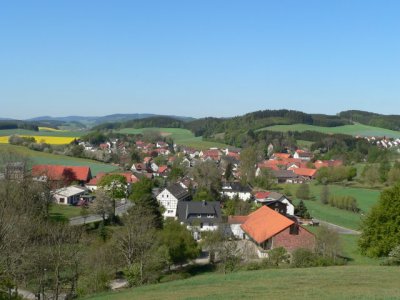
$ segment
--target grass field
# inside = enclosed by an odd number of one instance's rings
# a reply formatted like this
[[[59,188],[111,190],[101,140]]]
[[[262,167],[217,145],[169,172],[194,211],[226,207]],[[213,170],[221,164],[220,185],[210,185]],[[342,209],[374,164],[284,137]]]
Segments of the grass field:
[[[176,144],[195,148],[200,149],[207,149],[213,147],[223,148],[228,146],[225,144],[213,142],[203,141],[201,137],[195,137],[193,133],[187,129],[175,128],[146,128],[138,129],[130,128],[126,128],[118,131],[118,132],[128,134],[140,134],[147,130],[152,130],[161,132],[165,136],[169,136],[173,139]]]
[[[84,159],[61,155],[58,155],[31,150],[25,147],[6,144],[0,144],[0,156],[2,152],[13,153],[25,156],[31,161],[31,164],[53,164],[58,165],[81,166],[90,166],[93,176],[99,172],[109,172],[119,169],[116,167],[111,165],[98,162],[90,160]]]
[[[315,198],[315,200],[306,200],[305,203],[311,215],[316,218],[345,227],[352,229],[359,229],[360,221],[363,214],[358,214],[339,209],[328,205],[323,205],[320,201],[320,196],[322,185],[310,184],[310,189],[311,193]],[[372,206],[378,201],[380,195],[380,191],[370,189],[360,188],[344,187],[336,185],[329,185],[330,195],[339,195],[343,196],[346,195],[355,197],[360,208],[364,214],[369,211]],[[295,192],[298,185],[287,185],[291,190],[292,195],[295,195]],[[290,197],[295,199],[295,196]],[[297,203],[297,198],[295,203]]]
[[[301,132],[309,130],[310,131],[314,131],[331,134],[339,133],[342,134],[346,134],[356,136],[356,135],[363,136],[382,136],[391,137],[395,138],[400,137],[400,131],[396,131],[360,124],[349,125],[334,127],[323,127],[304,124],[295,124],[291,125],[279,125],[271,126],[264,128],[258,130],[258,131],[265,130],[285,132],[290,131],[296,131]]]
[[[76,206],[62,205],[56,204],[52,204],[50,208],[50,217],[57,220],[61,220],[66,221],[70,218],[80,216],[81,214],[81,208]]]
[[[68,137],[79,137],[86,134],[88,132],[86,131],[77,131],[57,130],[53,129],[49,130],[42,127],[39,131],[35,131],[22,129],[0,130],[0,136],[20,135],[23,136],[49,136]]]
[[[400,299],[400,286],[397,281],[400,274],[400,268],[394,267],[366,266],[344,266],[342,267],[335,267],[295,269],[271,269],[256,271],[239,272],[226,275],[220,274],[207,274],[196,276],[192,278],[154,285],[146,286],[115,293],[107,293],[91,297],[86,299],[101,300],[160,299],[283,299]]]

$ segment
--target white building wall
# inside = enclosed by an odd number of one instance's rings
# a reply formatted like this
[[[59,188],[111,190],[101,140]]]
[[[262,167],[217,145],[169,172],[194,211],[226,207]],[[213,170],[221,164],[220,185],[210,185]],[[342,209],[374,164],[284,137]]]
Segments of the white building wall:
[[[163,214],[164,218],[171,217],[176,217],[177,211],[178,200],[166,189],[165,189],[156,197],[159,203],[165,208],[165,212]]]

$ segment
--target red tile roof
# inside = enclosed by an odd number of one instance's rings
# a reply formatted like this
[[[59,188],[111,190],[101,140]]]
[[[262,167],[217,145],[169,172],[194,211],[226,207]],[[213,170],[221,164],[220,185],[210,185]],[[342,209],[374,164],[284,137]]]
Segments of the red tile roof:
[[[294,222],[275,211],[266,206],[262,206],[262,207],[250,214],[244,224],[241,225],[242,230],[243,230],[255,241],[260,244],[265,241],[292,225]]]
[[[245,223],[248,218],[248,216],[228,216],[228,224],[241,224]]]
[[[277,158],[284,159],[290,158],[291,156],[291,154],[289,153],[274,153],[273,156]]]
[[[304,168],[290,168],[290,170],[291,170],[297,175],[310,177],[314,177],[317,171],[316,169]]]
[[[268,198],[271,192],[267,191],[263,191],[265,192],[258,192],[255,194],[255,198],[258,199],[264,199]]]
[[[50,165],[36,165],[32,167],[32,176],[35,177],[46,176],[50,180],[58,181],[62,180],[79,181],[87,181],[91,179],[91,172],[90,167],[86,166],[72,166]]]
[[[168,166],[162,165],[164,166],[160,166],[158,170],[158,174],[159,172],[160,174],[167,170],[168,168]]]
[[[95,178],[91,179],[88,183],[88,185],[97,185],[98,183],[101,179],[102,178],[107,175],[112,175],[116,174],[124,176],[126,179],[127,183],[135,183],[139,181],[139,180],[136,176],[129,172],[113,173],[109,173],[99,172],[96,176]]]

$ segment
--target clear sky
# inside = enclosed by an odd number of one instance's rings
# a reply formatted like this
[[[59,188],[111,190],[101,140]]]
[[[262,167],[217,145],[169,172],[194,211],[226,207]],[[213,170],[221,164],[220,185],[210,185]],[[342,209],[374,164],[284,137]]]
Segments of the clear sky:
[[[290,108],[307,112],[336,113],[342,110],[358,109],[388,114],[400,114],[400,0],[333,0],[290,0],[260,1],[210,0],[154,1],[84,0],[27,0],[0,1],[0,117],[26,118],[43,115],[61,116],[72,115],[102,115],[116,113],[150,113],[184,115],[196,117],[211,116],[231,116],[262,109]]]

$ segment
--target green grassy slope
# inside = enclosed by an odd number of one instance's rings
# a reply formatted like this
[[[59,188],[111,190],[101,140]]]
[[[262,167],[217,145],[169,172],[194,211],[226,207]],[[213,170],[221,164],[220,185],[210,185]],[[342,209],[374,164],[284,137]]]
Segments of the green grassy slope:
[[[359,229],[362,214],[358,214],[339,209],[328,205],[324,205],[319,201],[322,185],[310,184],[310,189],[311,195],[315,197],[315,200],[306,200],[305,204],[313,217],[329,222],[352,229]],[[369,189],[344,187],[336,185],[329,185],[330,195],[339,195],[343,196],[346,195],[355,197],[360,208],[364,214],[368,212],[373,205],[378,201],[380,195],[380,191]],[[291,190],[292,195],[295,195],[295,191],[298,186],[294,185],[287,185]],[[294,199],[297,197],[293,196],[290,198]]]
[[[91,160],[72,157],[62,155],[58,155],[36,151],[31,150],[25,147],[6,144],[0,144],[0,153],[5,152],[16,153],[27,157],[31,160],[32,164],[53,164],[58,165],[81,166],[89,166],[91,169],[92,175],[96,175],[99,172],[109,172],[113,171],[117,169],[117,167],[111,165],[98,162]]]
[[[295,131],[302,132],[307,130],[311,131],[315,131],[324,133],[328,133],[336,134],[334,133],[342,134],[346,134],[356,136],[356,135],[365,136],[378,136],[395,137],[400,137],[400,131],[396,131],[365,125],[361,124],[349,125],[334,127],[323,127],[311,125],[303,124],[295,124],[291,125],[278,125],[266,127],[259,130],[282,131],[280,132]]]
[[[99,300],[158,299],[280,299],[391,299],[400,299],[400,286],[397,281],[400,274],[400,268],[392,267],[366,266],[346,266],[342,267],[309,268],[305,269],[286,269],[239,272],[227,275],[219,274],[207,274],[194,277],[189,279],[131,289],[116,293],[109,293],[95,296],[87,299]]]
[[[128,134],[138,134],[142,133],[147,130],[153,130],[158,131],[162,133],[166,136],[170,136],[176,144],[195,148],[202,149],[207,149],[213,147],[218,147],[223,148],[228,146],[225,144],[213,142],[203,141],[201,137],[195,137],[193,133],[187,129],[175,128],[143,128],[139,129],[129,128],[125,128],[117,131],[118,132]]]

